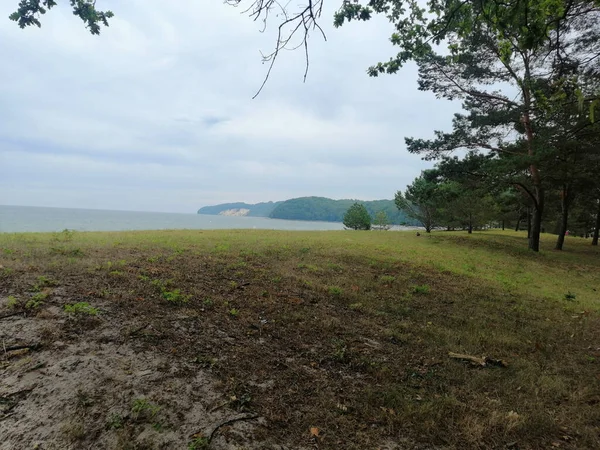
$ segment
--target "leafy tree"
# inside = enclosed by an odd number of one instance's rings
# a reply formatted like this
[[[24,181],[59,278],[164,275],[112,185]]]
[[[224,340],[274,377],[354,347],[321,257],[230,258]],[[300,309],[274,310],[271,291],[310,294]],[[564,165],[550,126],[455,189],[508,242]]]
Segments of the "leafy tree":
[[[346,228],[357,230],[370,230],[371,226],[371,217],[368,212],[364,205],[360,204],[362,203],[355,202],[347,211],[344,216],[343,223]]]
[[[391,226],[390,222],[386,213],[384,210],[382,210],[377,212],[373,221],[373,227],[379,230],[384,230],[388,231]]]
[[[101,11],[95,8],[96,0],[69,0],[73,10],[73,14],[77,16],[84,22],[90,33],[96,35],[100,34],[100,27],[103,25],[109,27],[108,19],[113,17],[112,11]],[[21,28],[34,25],[41,28],[40,17],[57,5],[56,0],[21,0],[18,5],[18,9],[8,17],[19,24]]]
[[[495,167],[512,184],[528,195],[533,205],[533,220],[529,248],[538,251],[547,184],[540,167],[554,149],[552,142],[537,133],[544,124],[545,114],[564,105],[568,81],[577,88],[580,106],[588,106],[591,118],[598,103],[598,91],[583,92],[581,77],[595,77],[599,69],[596,63],[600,50],[600,12],[595,1],[558,0],[554,1],[525,0],[516,2],[453,0],[442,2],[430,0],[424,9],[419,2],[396,0],[372,0],[367,3],[346,1],[334,19],[337,27],[349,20],[368,20],[373,13],[384,13],[397,29],[390,40],[401,49],[395,57],[369,68],[369,74],[395,73],[408,61],[415,61],[419,68],[419,88],[448,99],[461,99],[467,114],[456,114],[451,133],[437,132],[434,140],[407,139],[409,151],[425,154],[426,158],[438,158],[445,152],[461,149],[470,149],[490,152],[498,163]],[[437,46],[446,45],[445,51],[439,52]]]
[[[420,223],[429,234],[433,228],[439,224],[440,220],[440,211],[443,206],[443,202],[440,189],[437,180],[437,171],[433,170],[426,170],[406,188],[404,195],[400,190],[395,194],[395,201],[397,208],[405,212],[409,217],[414,219]]]

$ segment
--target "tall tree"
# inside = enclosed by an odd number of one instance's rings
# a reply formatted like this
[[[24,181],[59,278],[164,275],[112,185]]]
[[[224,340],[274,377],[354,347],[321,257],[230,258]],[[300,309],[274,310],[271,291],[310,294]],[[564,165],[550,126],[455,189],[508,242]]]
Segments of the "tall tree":
[[[491,0],[451,0],[443,2],[431,0],[427,3],[430,14],[417,1],[369,1],[366,5],[348,1],[336,16],[336,25],[341,25],[347,20],[368,20],[373,12],[386,14],[398,31],[392,35],[392,42],[400,48],[399,53],[388,61],[371,66],[369,73],[374,76],[384,73],[396,73],[408,60],[416,61],[419,67],[419,88],[448,99],[461,99],[467,114],[456,115],[451,133],[437,132],[434,140],[407,139],[409,151],[426,154],[426,158],[437,158],[445,152],[461,149],[472,149],[491,152],[495,156],[501,156],[514,185],[530,197],[533,207],[533,218],[529,248],[538,252],[546,187],[540,167],[540,160],[548,149],[548,143],[537,135],[539,112],[564,102],[561,83],[540,93],[538,85],[541,80],[565,78],[557,72],[564,69],[566,59],[581,73],[598,72],[597,62],[600,51],[600,12],[597,1],[555,0],[517,0],[506,2]],[[597,105],[597,92],[581,100],[589,103],[592,111]],[[445,52],[437,51],[436,44],[446,46]]]
[[[371,218],[365,206],[361,203],[355,202],[346,212],[343,219],[343,223],[346,228],[357,230],[371,230]]]
[[[433,228],[439,224],[441,215],[440,211],[444,204],[440,187],[437,180],[438,174],[436,170],[426,170],[406,188],[404,193],[398,191],[395,196],[395,202],[398,208],[406,213],[407,216],[419,222],[425,229],[429,234]]]

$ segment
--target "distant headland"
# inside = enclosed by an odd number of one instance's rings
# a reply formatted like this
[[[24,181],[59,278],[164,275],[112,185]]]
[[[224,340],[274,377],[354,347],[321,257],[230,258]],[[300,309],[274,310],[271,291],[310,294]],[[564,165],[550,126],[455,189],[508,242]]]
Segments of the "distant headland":
[[[338,222],[342,222],[344,214],[353,203],[358,201],[364,205],[373,218],[379,211],[384,211],[392,224],[401,225],[413,225],[413,221],[407,217],[402,211],[398,210],[393,200],[383,200],[363,201],[351,199],[334,200],[329,198],[312,196],[295,198],[282,201],[273,201],[250,204],[241,202],[233,203],[227,203],[203,207],[198,210],[198,214],[234,216],[265,217],[277,219]]]

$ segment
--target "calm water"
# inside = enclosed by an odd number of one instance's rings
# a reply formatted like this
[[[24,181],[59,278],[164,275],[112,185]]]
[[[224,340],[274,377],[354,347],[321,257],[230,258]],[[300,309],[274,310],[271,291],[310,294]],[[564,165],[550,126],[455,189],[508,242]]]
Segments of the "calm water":
[[[0,232],[40,232],[61,231],[68,228],[79,231],[108,231],[174,229],[266,229],[289,230],[340,230],[344,227],[341,223],[296,221],[251,217],[239,217],[185,214],[97,210],[33,207],[11,206],[0,206]]]

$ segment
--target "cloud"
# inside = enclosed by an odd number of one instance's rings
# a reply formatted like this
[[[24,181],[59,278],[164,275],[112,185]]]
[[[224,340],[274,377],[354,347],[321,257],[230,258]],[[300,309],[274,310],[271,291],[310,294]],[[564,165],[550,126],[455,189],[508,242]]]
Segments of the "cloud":
[[[115,11],[115,17],[99,37],[90,35],[64,2],[42,18],[42,28],[21,30],[8,19],[0,20],[0,56],[4,64],[0,74],[0,204],[8,204],[192,212],[200,206],[228,201],[267,201],[305,195],[364,198],[392,198],[395,191],[404,188],[427,164],[405,150],[404,136],[431,137],[433,129],[446,128],[459,105],[437,100],[432,94],[417,91],[415,67],[409,65],[399,75],[369,78],[365,71],[370,64],[388,58],[394,51],[388,39],[391,27],[383,18],[364,24],[352,23],[338,30],[331,27],[333,8],[324,12],[323,23],[329,41],[325,42],[315,34],[311,39],[309,76],[303,84],[304,56],[300,51],[282,53],[261,96],[252,100],[267,70],[259,55],[273,48],[275,28],[271,27],[261,34],[259,26],[240,11],[219,2],[136,0],[126,2],[99,0],[98,7]],[[0,3],[0,19],[16,8],[17,0]]]

